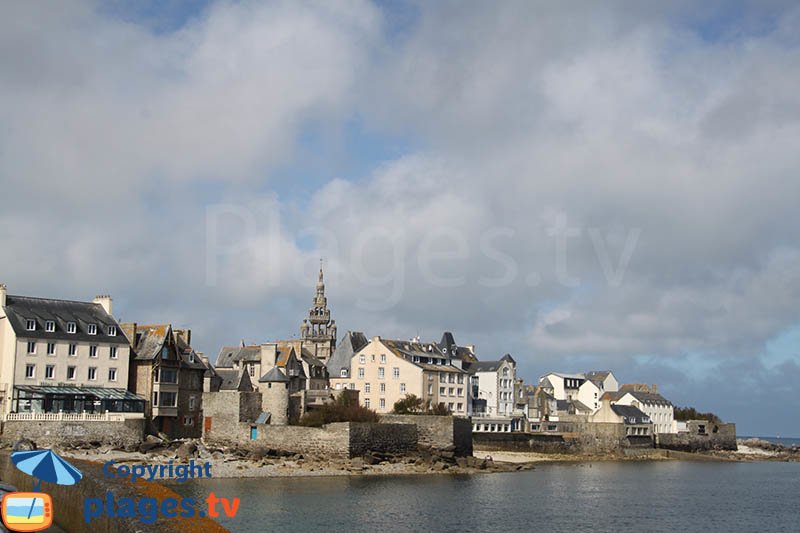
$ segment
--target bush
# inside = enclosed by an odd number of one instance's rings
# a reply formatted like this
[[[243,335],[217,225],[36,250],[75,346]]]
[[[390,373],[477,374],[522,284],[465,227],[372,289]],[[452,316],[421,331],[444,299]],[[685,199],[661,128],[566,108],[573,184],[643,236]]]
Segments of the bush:
[[[338,422],[378,422],[379,418],[376,412],[360,405],[355,398],[347,394],[340,394],[333,402],[307,412],[298,420],[298,425],[313,427],[320,427],[326,424]]]
[[[722,420],[715,414],[710,412],[706,413],[700,412],[692,407],[674,407],[674,419],[677,421],[700,420],[707,420],[713,423],[722,423]]]
[[[448,416],[452,413],[444,403],[437,404],[429,409],[423,409],[424,401],[413,394],[407,394],[406,397],[398,401],[394,404],[393,411],[396,414],[421,415],[432,415]]]

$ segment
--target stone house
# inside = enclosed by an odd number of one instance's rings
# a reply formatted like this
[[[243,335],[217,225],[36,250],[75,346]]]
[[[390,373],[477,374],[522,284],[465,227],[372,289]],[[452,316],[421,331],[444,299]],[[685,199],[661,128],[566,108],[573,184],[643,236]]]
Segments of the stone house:
[[[171,438],[195,438],[200,436],[203,409],[202,402],[205,374],[208,368],[205,362],[191,347],[191,331],[174,329],[170,324],[142,325],[134,323],[123,323],[121,327],[134,348],[130,363],[130,373],[129,390],[147,399],[145,413],[148,420],[148,431],[164,433]]]
[[[141,413],[144,409],[144,399],[128,391],[130,344],[112,314],[112,298],[106,295],[97,297],[91,302],[8,295],[5,285],[0,284],[0,400],[0,414],[30,412],[63,413],[100,412]]]
[[[606,423],[623,424],[625,428],[625,433],[626,437],[647,437],[652,438],[652,431],[653,425],[649,416],[633,405],[612,404],[608,399],[601,401],[601,407],[593,414],[589,417],[589,421],[593,423]]]

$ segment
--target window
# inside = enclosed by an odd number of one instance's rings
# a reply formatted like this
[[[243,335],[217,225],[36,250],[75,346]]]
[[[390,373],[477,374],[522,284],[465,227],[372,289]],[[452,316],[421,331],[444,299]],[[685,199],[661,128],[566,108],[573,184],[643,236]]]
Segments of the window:
[[[369,383],[365,383],[364,390],[365,393],[370,393],[371,391],[371,384]]]
[[[161,391],[161,402],[160,406],[165,407],[177,407],[177,393],[173,392],[165,392]]]
[[[194,362],[195,364],[195,355],[193,352],[189,354],[189,362],[193,364]]]
[[[451,386],[448,390],[448,394],[449,396],[453,396],[454,394],[454,388],[452,387]]]
[[[27,353],[30,354],[35,354],[36,352],[36,342],[31,341],[27,341]]]
[[[364,401],[364,405],[366,408],[370,408],[370,400],[369,398],[365,398]]]
[[[93,345],[89,347],[89,357],[96,358],[97,356],[97,350],[99,348],[95,345]]]
[[[381,398],[379,402],[380,408],[381,409],[385,409],[385,399]]]
[[[71,356],[76,356],[77,350],[77,345],[75,344],[70,344],[68,350],[68,355]]]
[[[45,331],[48,332],[55,332],[55,322],[51,320],[47,320],[46,322],[45,320]]]
[[[453,412],[454,406],[453,402],[449,402],[448,404],[448,408],[451,412],[452,410]]]
[[[450,383],[455,383],[455,375],[451,373],[449,376],[448,381]]]
[[[158,406],[158,392],[153,392],[152,397],[152,405],[154,406]]]
[[[91,335],[96,335],[97,333],[97,328],[96,324],[88,324],[87,329],[88,334]]]
[[[248,365],[248,372],[250,377],[254,377],[255,375],[255,365],[251,363],[251,364]]]
[[[341,390],[342,386],[342,384],[341,383],[337,383],[335,387],[336,390]]]
[[[385,364],[386,362],[386,356],[385,354],[381,354],[380,357],[380,362],[381,364]]]
[[[378,378],[380,379],[384,379],[385,375],[385,370],[383,367],[379,367],[378,372]]]
[[[26,364],[25,373],[25,377],[29,379],[33,379],[35,376],[35,364]]]
[[[440,382],[446,382],[447,374],[443,372],[440,372],[439,378],[440,380]]]
[[[183,422],[184,426],[193,426],[194,424],[194,420],[193,418],[189,416],[185,416],[183,419]]]
[[[95,381],[97,377],[97,368],[95,367],[89,367],[88,370],[88,380],[93,381]]]
[[[459,384],[463,384],[464,382],[464,378],[463,374],[459,374],[457,379],[457,383]]]
[[[380,392],[381,394],[385,394],[386,386],[386,384],[384,383],[380,383]]]
[[[355,383],[350,383],[349,385],[349,389],[351,390],[355,390]]]
[[[400,370],[398,367],[394,367],[393,370],[393,379],[399,379],[400,375]]]
[[[347,377],[347,369],[344,369],[344,368],[340,370],[340,377]]]
[[[363,354],[362,353],[359,357],[359,361],[361,364],[365,364],[365,355]]]
[[[26,330],[29,331],[35,331],[36,329],[36,321],[32,319],[26,319]]]
[[[157,368],[155,374],[155,382],[159,383],[176,384],[178,383],[178,375],[176,369],[162,368]]]
[[[400,386],[400,393],[405,393],[406,391],[406,385],[405,383],[401,383]]]
[[[108,336],[112,336],[112,337],[117,335],[117,327],[114,325],[112,325],[107,327]]]
[[[117,359],[118,357],[118,347],[116,346],[111,346],[109,351],[109,355],[111,359]]]
[[[47,355],[54,356],[56,351],[56,347],[55,343],[48,343],[47,346]]]
[[[463,388],[458,388],[457,390],[457,394],[458,396],[462,396],[463,394]]]
[[[440,395],[443,396],[445,395],[445,387],[440,387],[439,392]]]
[[[162,348],[161,353],[161,358],[165,360],[169,358],[169,351],[167,347],[166,346]]]
[[[76,378],[76,366],[68,366],[67,369],[67,379],[70,380],[75,380]]]
[[[77,330],[77,327],[75,322],[68,322],[67,325],[67,332],[70,334],[75,334]]]
[[[54,379],[55,367],[55,365],[46,365],[45,372],[45,379]]]
[[[463,404],[461,403],[457,403],[457,410],[460,411],[463,409]]]
[[[365,370],[363,367],[358,369],[358,377],[359,379],[363,379],[365,375]]]
[[[115,368],[109,368],[108,375],[108,381],[117,381],[117,369]]]
[[[189,410],[195,410],[196,406],[196,396],[190,396],[189,401]]]

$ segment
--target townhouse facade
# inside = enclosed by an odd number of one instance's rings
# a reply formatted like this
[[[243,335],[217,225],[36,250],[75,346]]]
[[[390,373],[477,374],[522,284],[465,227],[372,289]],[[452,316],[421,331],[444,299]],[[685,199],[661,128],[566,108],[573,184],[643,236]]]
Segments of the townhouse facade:
[[[110,296],[102,295],[89,302],[9,295],[5,285],[0,285],[0,305],[3,315],[0,319],[0,410],[3,414],[35,412],[52,413],[104,413],[143,413],[145,400],[127,390],[129,373],[130,345],[113,315],[113,301]]]
[[[146,399],[145,412],[150,432],[163,433],[172,438],[198,438],[202,433],[202,397],[205,374],[209,369],[202,357],[191,348],[191,330],[174,329],[170,324],[140,325],[135,323],[124,323],[120,326],[132,345],[132,355],[130,362],[129,390]]]
[[[678,433],[678,426],[674,419],[674,405],[659,393],[656,385],[634,384],[625,384],[617,391],[608,393],[604,395],[612,404],[634,406],[647,415],[653,423],[653,433]]]

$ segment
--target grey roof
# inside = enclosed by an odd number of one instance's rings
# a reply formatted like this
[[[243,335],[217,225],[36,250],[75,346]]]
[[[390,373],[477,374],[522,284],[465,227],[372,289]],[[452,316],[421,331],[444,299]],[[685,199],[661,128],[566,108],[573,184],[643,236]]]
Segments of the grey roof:
[[[568,411],[569,406],[569,402],[566,400],[556,400],[556,406],[558,411]]]
[[[268,382],[288,382],[289,380],[283,372],[276,366],[271,369],[257,381],[261,383]]]
[[[257,345],[243,346],[228,346],[222,347],[218,355],[215,366],[218,368],[232,368],[235,362],[260,362],[261,354],[261,347]]]
[[[130,340],[135,354],[134,360],[153,360],[157,358],[171,333],[171,326],[167,324],[161,324],[159,325],[144,325],[136,327],[135,338]]]
[[[269,412],[261,412],[259,416],[257,418],[255,422],[255,424],[259,425],[262,424],[267,424],[271,417],[271,413]]]
[[[369,343],[366,336],[361,331],[347,331],[331,357],[328,361],[328,373],[331,377],[338,378],[341,374],[343,369],[350,371],[350,359],[364,347]]]
[[[102,306],[94,303],[8,295],[3,309],[17,337],[35,339],[92,342],[123,345],[129,343],[116,320],[104,310]],[[29,319],[36,321],[36,331],[27,331],[26,324]],[[55,322],[55,332],[46,332],[45,321]],[[67,324],[71,322],[76,323],[76,334],[68,333]],[[91,324],[97,325],[97,334],[90,335],[87,328]],[[115,326],[118,332],[115,336],[108,336],[108,326]]]
[[[217,368],[215,370],[218,377],[222,379],[221,385],[219,390],[252,390],[251,382],[248,373],[242,370],[232,369],[223,369]]]
[[[470,373],[481,372],[496,372],[499,367],[501,363],[500,361],[479,361],[469,364],[467,369]]]
[[[649,417],[639,409],[633,406],[615,404],[610,407],[615,413],[624,418],[624,423],[629,424],[641,424],[650,422]]]
[[[574,407],[576,411],[581,411],[590,412],[590,414],[593,410],[578,400],[577,400],[572,399],[571,402]]]
[[[648,404],[661,405],[672,406],[671,402],[666,399],[658,393],[635,391],[628,390],[626,391],[619,391],[623,393],[621,397],[626,394],[630,394],[639,401]]]

